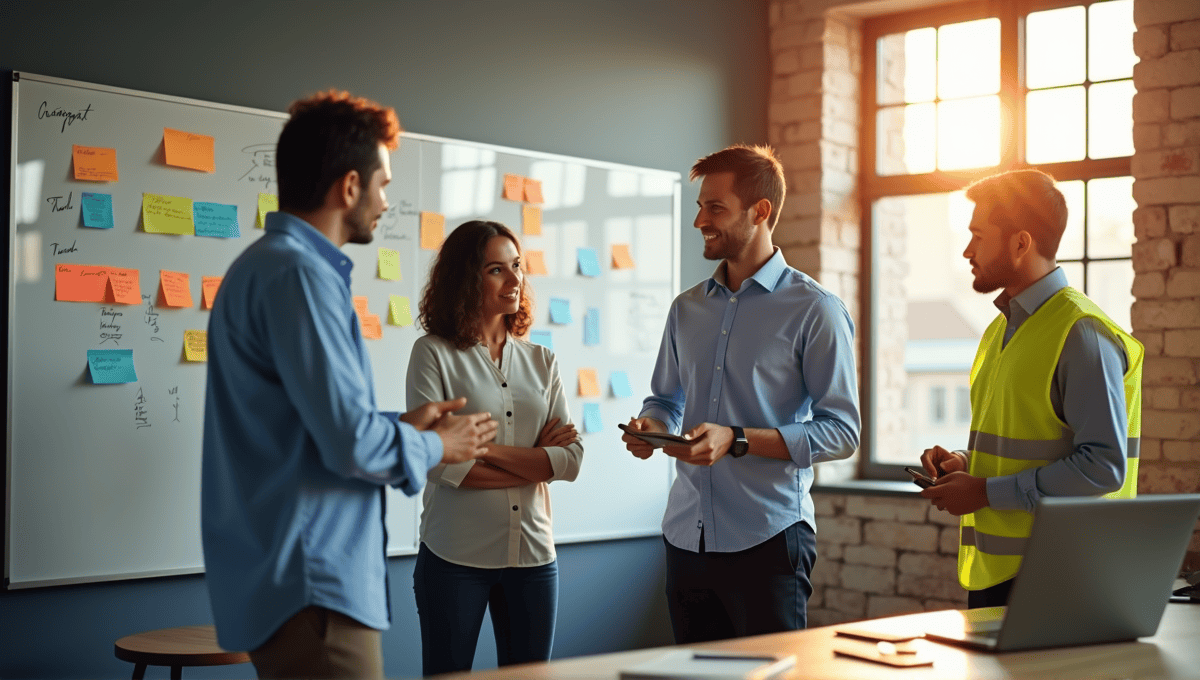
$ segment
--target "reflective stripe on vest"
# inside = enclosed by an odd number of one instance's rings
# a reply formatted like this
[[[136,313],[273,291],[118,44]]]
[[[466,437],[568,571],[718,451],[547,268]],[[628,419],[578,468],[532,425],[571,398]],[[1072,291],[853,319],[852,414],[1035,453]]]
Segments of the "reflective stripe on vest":
[[[1038,460],[1051,461],[1063,457],[1063,448],[1067,449],[1067,456],[1074,448],[1073,441],[1074,433],[1064,428],[1059,440],[1023,440],[974,431],[970,433],[968,446],[970,450],[989,454],[995,456],[1018,460]],[[1140,458],[1140,438],[1130,437],[1127,441],[1127,458]]]

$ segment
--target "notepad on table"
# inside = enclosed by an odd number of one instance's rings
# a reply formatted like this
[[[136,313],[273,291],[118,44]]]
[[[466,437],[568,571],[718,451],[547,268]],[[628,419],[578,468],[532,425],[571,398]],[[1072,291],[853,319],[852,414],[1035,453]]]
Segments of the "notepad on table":
[[[707,651],[690,649],[681,649],[668,652],[657,658],[620,671],[620,680],[657,680],[672,679],[709,680],[765,680],[776,676],[794,667],[796,660],[794,655],[778,655]]]

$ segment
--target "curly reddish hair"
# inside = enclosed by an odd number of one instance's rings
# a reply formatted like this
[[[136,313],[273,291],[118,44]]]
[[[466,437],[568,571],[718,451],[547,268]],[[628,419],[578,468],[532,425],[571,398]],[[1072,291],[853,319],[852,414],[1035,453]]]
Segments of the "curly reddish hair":
[[[482,269],[488,243],[496,236],[502,236],[512,241],[520,255],[521,249],[519,241],[511,230],[499,222],[473,219],[453,230],[444,242],[433,264],[419,307],[418,323],[429,333],[447,340],[460,350],[465,350],[478,343],[481,336]],[[505,316],[506,331],[517,337],[525,336],[532,323],[533,313],[532,291],[526,280],[521,287],[519,308],[517,312]]]

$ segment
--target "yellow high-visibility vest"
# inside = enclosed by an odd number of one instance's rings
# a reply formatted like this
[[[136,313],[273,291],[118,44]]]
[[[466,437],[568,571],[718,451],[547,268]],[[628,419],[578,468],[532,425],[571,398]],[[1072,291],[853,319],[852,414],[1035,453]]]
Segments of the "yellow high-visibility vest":
[[[1117,325],[1097,305],[1076,289],[1066,287],[1056,293],[1019,327],[1006,346],[1002,346],[1007,320],[1002,314],[985,330],[970,373],[972,411],[969,474],[986,478],[1011,475],[1067,457],[1074,452],[1074,432],[1055,414],[1050,397],[1051,384],[1066,337],[1077,321],[1088,316],[1098,320],[1123,342],[1129,365],[1124,375],[1125,408],[1128,421],[1127,465],[1123,486],[1105,498],[1129,498],[1136,495],[1141,418],[1141,383],[1144,346]],[[961,586],[974,591],[1004,582],[1017,574],[1033,520],[1032,513],[1015,510],[996,510],[989,507],[961,517],[958,570]]]

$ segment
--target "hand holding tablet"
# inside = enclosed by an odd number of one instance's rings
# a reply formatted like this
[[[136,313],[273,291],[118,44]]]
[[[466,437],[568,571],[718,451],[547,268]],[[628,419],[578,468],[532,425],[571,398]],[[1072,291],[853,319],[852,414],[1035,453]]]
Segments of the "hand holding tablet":
[[[621,430],[657,448],[679,445],[689,446],[694,442],[681,436],[667,433],[636,430],[623,423],[619,423],[618,426]]]

